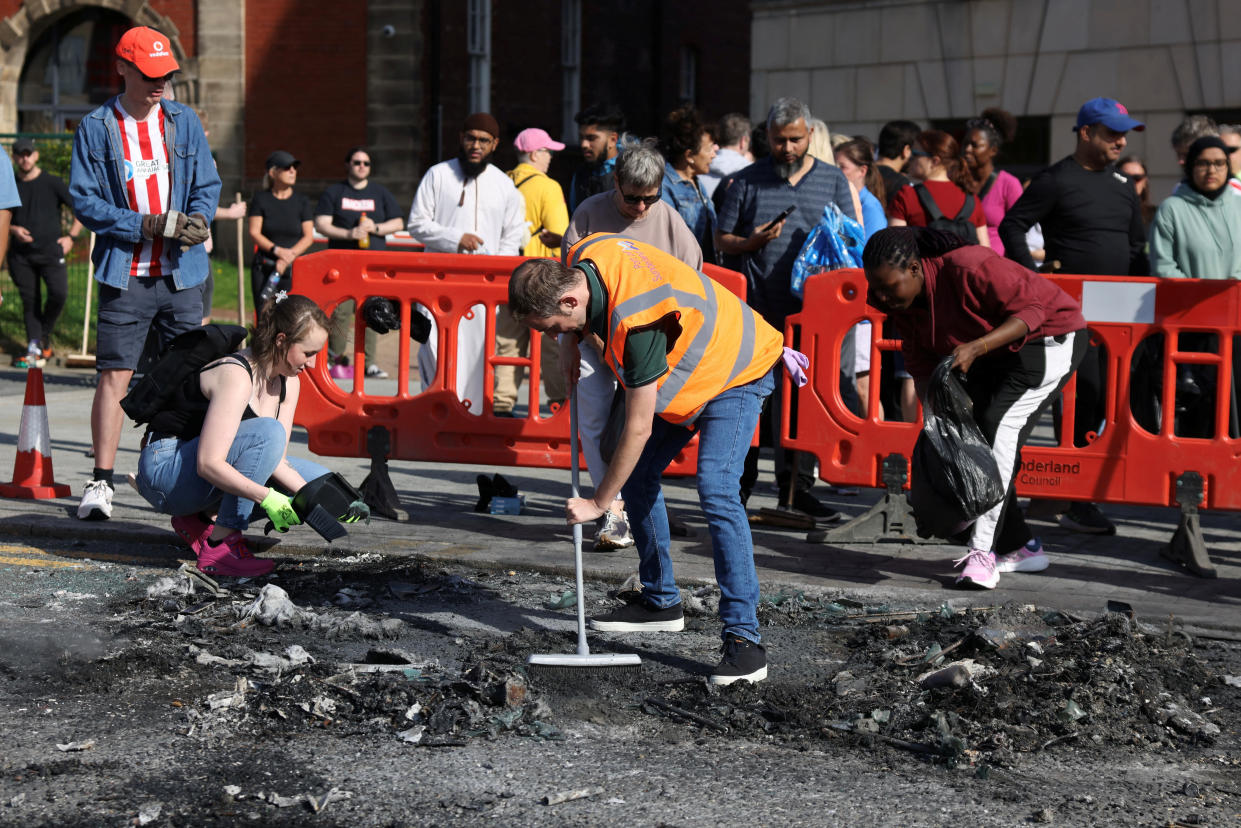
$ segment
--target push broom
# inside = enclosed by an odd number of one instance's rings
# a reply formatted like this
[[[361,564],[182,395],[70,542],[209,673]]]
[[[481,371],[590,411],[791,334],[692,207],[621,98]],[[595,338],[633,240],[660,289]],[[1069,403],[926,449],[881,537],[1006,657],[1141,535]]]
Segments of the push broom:
[[[578,649],[572,654],[533,654],[526,660],[529,665],[538,667],[611,669],[640,667],[641,661],[637,654],[592,654],[587,643],[583,575],[583,533],[582,524],[577,523],[572,526],[575,559]],[[577,391],[574,387],[570,399],[571,489],[573,498],[579,497],[579,456]]]

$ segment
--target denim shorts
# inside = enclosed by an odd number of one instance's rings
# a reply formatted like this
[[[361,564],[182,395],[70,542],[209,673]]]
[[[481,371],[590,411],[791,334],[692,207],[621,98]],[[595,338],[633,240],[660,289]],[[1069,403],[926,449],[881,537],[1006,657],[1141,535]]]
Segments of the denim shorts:
[[[129,278],[127,290],[101,284],[99,288],[99,304],[96,361],[96,370],[136,370],[149,334],[157,340],[152,343],[156,353],[162,352],[174,336],[201,325],[203,292],[200,284],[181,290],[176,290],[171,276],[150,278]]]

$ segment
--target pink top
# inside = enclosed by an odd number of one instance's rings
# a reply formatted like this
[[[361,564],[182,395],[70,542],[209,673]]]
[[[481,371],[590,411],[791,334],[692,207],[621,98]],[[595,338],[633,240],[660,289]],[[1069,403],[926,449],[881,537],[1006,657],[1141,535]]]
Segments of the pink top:
[[[1019,180],[1011,174],[1002,170],[997,172],[996,180],[986,195],[981,200],[986,220],[991,247],[1000,255],[1004,256],[1004,247],[998,235],[998,228],[1006,213],[1024,192]]]

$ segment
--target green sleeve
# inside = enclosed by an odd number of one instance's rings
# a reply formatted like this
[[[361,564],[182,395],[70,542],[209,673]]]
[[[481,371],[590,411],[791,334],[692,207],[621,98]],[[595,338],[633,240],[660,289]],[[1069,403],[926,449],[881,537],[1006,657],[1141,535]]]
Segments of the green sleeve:
[[[632,388],[640,387],[656,381],[668,372],[667,355],[667,333],[659,327],[631,332],[626,338],[622,364],[624,386]]]

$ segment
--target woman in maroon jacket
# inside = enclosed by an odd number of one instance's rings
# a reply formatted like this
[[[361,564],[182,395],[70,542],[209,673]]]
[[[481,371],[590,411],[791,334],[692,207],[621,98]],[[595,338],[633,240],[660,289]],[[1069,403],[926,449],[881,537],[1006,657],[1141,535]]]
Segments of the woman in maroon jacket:
[[[926,384],[937,362],[951,354],[954,368],[962,373],[974,405],[974,417],[991,446],[1007,493],[1005,499],[973,523],[969,552],[956,562],[966,564],[956,583],[994,589],[1001,572],[1031,572],[1044,570],[1048,564],[1039,540],[1032,535],[1017,504],[1013,484],[1021,450],[1035,424],[1080,363],[1089,338],[1079,304],[1049,280],[979,245],[968,245],[957,237],[923,228],[897,227],[882,230],[869,239],[863,255],[870,304],[890,315],[900,334],[906,366],[915,379],[920,399],[925,399]]]

